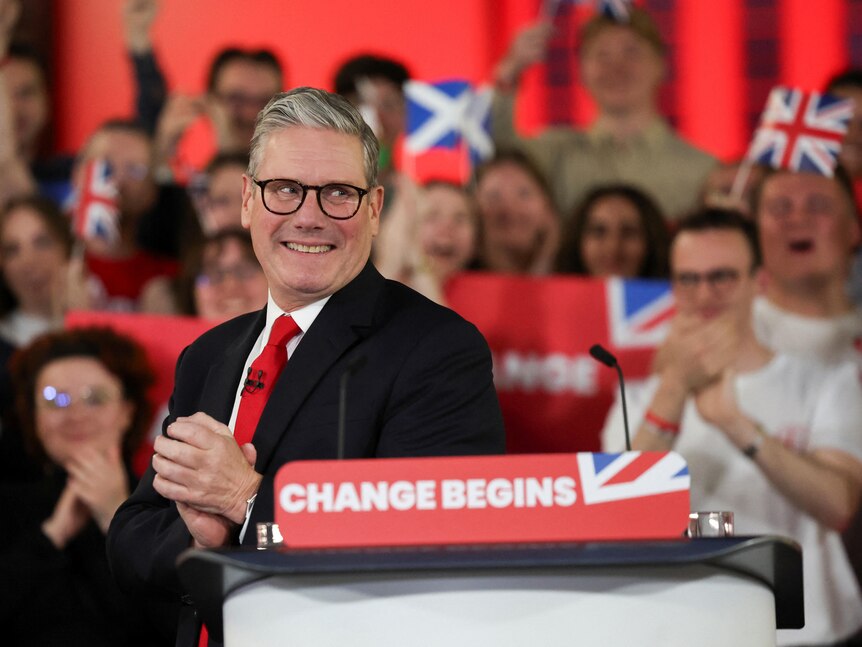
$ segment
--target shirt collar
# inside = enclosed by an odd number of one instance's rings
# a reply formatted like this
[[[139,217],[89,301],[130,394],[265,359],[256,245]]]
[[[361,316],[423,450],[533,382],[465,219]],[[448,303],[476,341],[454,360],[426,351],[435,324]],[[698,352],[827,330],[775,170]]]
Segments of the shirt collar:
[[[303,333],[307,332],[310,327],[331,296],[329,295],[286,314],[275,302],[270,291],[268,297],[266,315],[266,321],[263,338],[267,339],[275,320],[280,316],[287,315],[292,317]]]

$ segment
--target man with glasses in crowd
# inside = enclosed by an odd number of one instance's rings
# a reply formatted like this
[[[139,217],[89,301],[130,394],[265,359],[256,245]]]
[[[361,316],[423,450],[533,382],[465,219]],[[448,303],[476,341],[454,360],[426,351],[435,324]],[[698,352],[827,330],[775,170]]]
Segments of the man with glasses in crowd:
[[[831,644],[849,637],[862,626],[862,599],[839,534],[853,516],[862,495],[862,436],[857,428],[862,417],[862,392],[853,363],[829,366],[769,349],[758,340],[752,324],[752,303],[758,288],[756,274],[760,259],[754,225],[735,212],[710,210],[698,213],[681,223],[671,250],[672,281],[678,312],[670,330],[662,368],[642,385],[629,389],[629,409],[636,434],[632,444],[636,450],[678,451],[687,460],[692,477],[691,494],[692,510],[733,510],[738,534],[778,534],[800,542],[804,551],[805,629],[779,632],[779,644]],[[606,422],[602,441],[606,449],[617,449],[622,427],[619,402]]]
[[[208,332],[187,348],[179,359],[169,416],[157,441],[152,466],[133,495],[118,511],[109,533],[108,552],[116,577],[126,586],[169,592],[178,600],[182,594],[175,570],[175,558],[190,546],[203,548],[255,542],[254,524],[273,520],[273,485],[276,472],[286,462],[299,459],[330,459],[338,456],[339,383],[350,373],[343,456],[354,458],[500,453],[505,449],[502,420],[492,380],[490,351],[476,327],[400,284],[383,279],[369,262],[372,240],[377,231],[384,193],[377,180],[378,140],[356,110],[342,98],[317,89],[301,88],[276,96],[258,118],[243,186],[242,224],[250,230],[256,254],[269,283],[269,298],[265,310],[236,318]],[[182,614],[180,644],[195,644],[195,624],[188,605]]]

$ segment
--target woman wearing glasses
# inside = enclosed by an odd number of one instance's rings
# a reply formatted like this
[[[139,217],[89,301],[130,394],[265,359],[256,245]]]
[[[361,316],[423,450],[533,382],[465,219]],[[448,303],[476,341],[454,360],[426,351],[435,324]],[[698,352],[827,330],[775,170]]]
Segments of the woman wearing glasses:
[[[140,346],[104,327],[55,332],[39,338],[12,359],[12,375],[15,386],[15,416],[29,452],[40,463],[44,476],[37,482],[3,485],[0,496],[5,529],[0,534],[0,615],[4,644],[125,645],[158,645],[154,624],[143,620],[149,605],[128,599],[115,587],[105,556],[105,535],[114,513],[133,487],[129,460],[149,426],[151,411],[145,395],[154,377]]]

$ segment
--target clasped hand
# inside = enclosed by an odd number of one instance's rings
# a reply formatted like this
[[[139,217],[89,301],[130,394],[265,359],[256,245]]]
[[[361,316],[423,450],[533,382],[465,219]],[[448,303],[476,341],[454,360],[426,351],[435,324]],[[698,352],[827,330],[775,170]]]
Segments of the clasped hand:
[[[167,436],[160,436],[154,443],[153,467],[156,473],[153,484],[155,490],[162,496],[175,502],[180,514],[198,545],[206,546],[223,545],[227,542],[231,527],[244,523],[247,500],[256,493],[262,478],[253,468],[257,453],[250,443],[239,447],[228,427],[204,413],[198,412],[191,416],[177,418],[167,429]]]
[[[734,388],[736,375],[733,366],[737,358],[740,340],[732,312],[706,321],[698,315],[678,314],[673,321],[670,333],[657,358],[663,378],[673,381],[680,396],[693,397],[699,413],[704,420],[729,434],[739,426],[742,414],[739,408]]]
[[[704,320],[701,316],[686,314],[678,314],[673,320],[668,338],[659,350],[656,360],[656,370],[664,374],[669,374],[681,382],[681,386],[689,393],[694,393],[719,380],[723,372],[735,361],[739,344],[739,337],[735,323],[729,313],[710,320]]]

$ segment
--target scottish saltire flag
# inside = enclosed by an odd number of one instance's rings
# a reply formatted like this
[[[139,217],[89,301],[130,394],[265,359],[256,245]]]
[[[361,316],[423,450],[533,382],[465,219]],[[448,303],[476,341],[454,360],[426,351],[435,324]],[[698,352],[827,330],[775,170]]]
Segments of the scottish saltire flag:
[[[490,133],[490,119],[491,89],[485,88],[475,91],[469,82],[461,80],[451,80],[433,84],[409,80],[405,85],[405,96],[407,100],[407,121],[405,146],[412,154],[421,153],[435,148],[456,149],[464,145],[468,147],[473,163],[489,158],[494,153]]]
[[[852,101],[816,92],[807,93],[795,88],[777,87],[771,91],[759,126],[755,133],[746,158],[750,162],[764,164],[777,169],[811,172],[832,177],[853,110]]]
[[[610,344],[619,349],[656,346],[662,342],[667,334],[671,319],[675,313],[675,306],[670,284],[664,281],[612,278],[606,284]]]
[[[83,240],[98,239],[113,245],[119,240],[117,190],[112,180],[110,165],[104,159],[96,159],[88,161],[84,168],[84,179],[73,210],[73,228],[76,235]]]
[[[486,85],[474,91],[473,97],[467,108],[462,126],[462,135],[465,143],[467,144],[472,165],[477,164],[492,157],[494,153],[494,147],[490,132],[491,124],[491,107],[493,96],[493,89]]]
[[[648,452],[627,452],[619,454],[589,453],[581,453],[577,456],[581,479],[581,486],[585,503],[589,505],[688,490],[690,486],[690,477],[687,465],[681,456],[673,452],[666,453]]]

